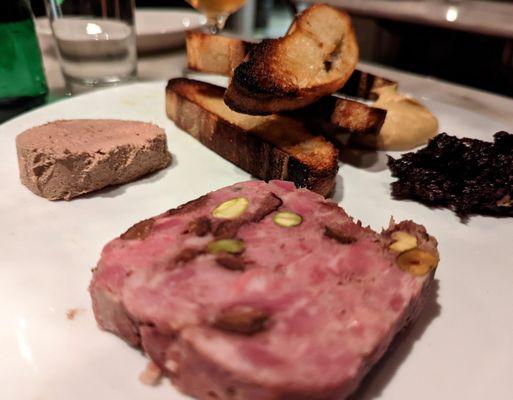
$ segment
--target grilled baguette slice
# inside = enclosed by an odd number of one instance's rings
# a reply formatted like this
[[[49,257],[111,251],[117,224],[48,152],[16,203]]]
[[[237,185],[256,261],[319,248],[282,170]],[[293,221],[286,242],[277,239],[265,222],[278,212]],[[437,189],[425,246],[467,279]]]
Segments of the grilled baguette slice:
[[[386,115],[386,110],[372,107],[360,102],[332,96],[326,96],[313,103],[305,109],[296,110],[295,116],[302,118],[306,117],[309,121],[315,124],[320,123],[330,131],[340,132],[339,127],[344,132],[356,134],[378,134],[384,122]],[[193,70],[230,76],[236,66],[240,64],[251,47],[255,44],[237,38],[208,34],[198,31],[189,31],[186,38],[188,67]],[[393,84],[393,82],[355,69],[348,82],[339,92],[343,92],[346,86],[350,83],[350,95],[355,96],[360,95],[365,98],[370,98],[374,85],[386,84]]]
[[[251,48],[257,44],[233,37],[218,35],[213,35],[199,31],[189,31],[186,35],[187,63],[190,69],[202,72],[218,74],[226,76],[231,76],[235,68],[244,61],[244,59]],[[346,83],[336,92],[341,94],[364,99],[373,100],[377,98],[376,90],[384,86],[398,86],[397,82],[370,73],[355,69]]]
[[[358,61],[358,47],[350,18],[346,13],[323,4],[316,4],[297,16],[285,36],[279,39],[267,39],[253,46],[244,61],[234,71],[232,79],[224,98],[227,105],[235,111],[256,115],[266,115],[301,108],[340,89],[352,74]]]
[[[256,177],[265,180],[279,179],[293,181],[298,187],[305,187],[327,197],[332,192],[335,184],[335,177],[338,170],[338,151],[333,145],[320,136],[315,136],[306,129],[303,123],[294,118],[280,115],[262,116],[252,116],[238,113],[231,110],[223,103],[224,88],[203,82],[180,78],[169,80],[166,90],[166,110],[168,117],[174,121],[176,125],[190,134],[206,146],[224,158]]]
[[[357,135],[378,135],[387,115],[387,111],[383,109],[369,106],[360,102],[333,96],[326,96],[304,108],[294,111],[291,115],[325,126],[323,132],[344,133],[349,133]]]
[[[354,97],[370,100],[376,100],[378,97],[378,89],[387,86],[391,86],[398,87],[398,83],[383,77],[377,76],[373,74],[359,70],[355,70],[349,79],[339,93]]]

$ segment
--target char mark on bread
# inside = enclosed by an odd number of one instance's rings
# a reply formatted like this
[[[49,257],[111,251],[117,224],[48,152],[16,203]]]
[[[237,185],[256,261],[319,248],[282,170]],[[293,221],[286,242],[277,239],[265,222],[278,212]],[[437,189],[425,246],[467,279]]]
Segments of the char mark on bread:
[[[355,70],[344,86],[337,92],[348,96],[370,100],[376,100],[378,96],[377,91],[380,88],[387,86],[391,86],[398,87],[398,82],[366,72],[359,70]]]

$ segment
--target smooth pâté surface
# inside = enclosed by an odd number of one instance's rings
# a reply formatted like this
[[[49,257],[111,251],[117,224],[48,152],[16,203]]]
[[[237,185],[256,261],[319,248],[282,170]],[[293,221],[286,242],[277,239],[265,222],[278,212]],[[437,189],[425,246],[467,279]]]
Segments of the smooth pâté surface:
[[[398,253],[388,249],[395,239],[391,235],[398,230],[414,238],[414,250],[431,254],[437,259],[436,242],[423,228],[409,221],[398,224],[379,234],[354,222],[341,208],[309,190],[295,188],[290,182],[274,181],[267,183],[252,180],[218,190],[161,215],[138,223],[104,248],[90,287],[96,317],[101,327],[119,335],[133,345],[142,346],[147,353],[181,390],[200,399],[328,399],[343,398],[351,393],[371,366],[379,359],[396,333],[417,315],[434,274],[435,264],[418,274],[411,273],[397,263]]]
[[[168,166],[171,161],[171,156],[167,148],[167,142],[164,130],[154,124],[137,121],[106,119],[72,119],[54,121],[25,130],[16,137],[16,141],[20,178],[23,184],[36,194],[51,200],[68,199],[108,186],[132,181],[144,175]]]

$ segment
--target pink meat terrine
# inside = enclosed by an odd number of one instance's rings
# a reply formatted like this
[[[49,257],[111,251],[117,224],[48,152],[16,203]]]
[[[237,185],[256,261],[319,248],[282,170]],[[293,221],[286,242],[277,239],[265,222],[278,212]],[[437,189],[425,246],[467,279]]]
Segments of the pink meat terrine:
[[[199,399],[264,400],[292,399],[299,400],[343,399],[354,391],[364,376],[383,354],[396,334],[417,316],[423,305],[438,263],[437,242],[424,228],[410,221],[391,223],[388,229],[379,234],[353,220],[337,205],[312,192],[282,181],[250,181],[223,188],[153,218],[140,222],[106,245],[94,273],[90,288],[95,315],[100,327],[118,335],[132,345],[141,347],[181,391]]]

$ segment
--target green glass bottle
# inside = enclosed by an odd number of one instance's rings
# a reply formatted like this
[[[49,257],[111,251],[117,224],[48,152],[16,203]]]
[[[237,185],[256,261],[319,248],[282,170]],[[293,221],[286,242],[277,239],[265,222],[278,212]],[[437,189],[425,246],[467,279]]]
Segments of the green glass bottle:
[[[44,73],[39,45],[36,36],[32,13],[29,0],[0,0],[0,107],[14,103],[33,102],[39,100],[43,100],[48,90]]]

